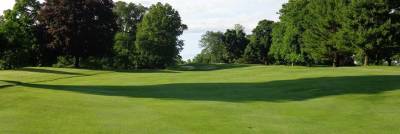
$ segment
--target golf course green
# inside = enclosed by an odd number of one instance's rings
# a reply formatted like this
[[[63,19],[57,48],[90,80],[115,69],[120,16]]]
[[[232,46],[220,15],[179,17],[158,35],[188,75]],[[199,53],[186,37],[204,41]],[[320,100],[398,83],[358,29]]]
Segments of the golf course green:
[[[130,134],[134,133],[147,134],[158,134],[162,133],[177,134],[188,134],[192,133],[201,134],[230,134],[234,133],[245,134],[287,133],[306,134],[312,133],[327,134],[353,134],[357,133],[368,134],[393,134],[400,133],[400,67],[343,67],[339,68],[323,67],[300,67],[278,66],[244,65],[186,65],[163,70],[119,71],[110,71],[61,68],[25,68],[16,70],[0,71],[0,134],[41,134],[45,133],[64,134]]]

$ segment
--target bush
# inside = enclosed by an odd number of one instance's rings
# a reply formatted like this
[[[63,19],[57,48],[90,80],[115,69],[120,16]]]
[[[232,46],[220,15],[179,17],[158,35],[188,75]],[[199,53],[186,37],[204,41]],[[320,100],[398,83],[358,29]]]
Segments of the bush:
[[[113,63],[111,59],[109,58],[102,58],[90,57],[88,58],[87,58],[83,60],[82,61],[81,66],[85,68],[96,69],[113,69],[112,64]]]
[[[57,57],[57,63],[52,66],[54,67],[73,67],[73,62],[74,64],[73,58],[69,56],[61,56]]]
[[[21,67],[30,66],[32,65],[32,60],[28,58],[31,57],[27,52],[21,50],[19,51],[4,51],[0,57],[0,69],[13,69]]]

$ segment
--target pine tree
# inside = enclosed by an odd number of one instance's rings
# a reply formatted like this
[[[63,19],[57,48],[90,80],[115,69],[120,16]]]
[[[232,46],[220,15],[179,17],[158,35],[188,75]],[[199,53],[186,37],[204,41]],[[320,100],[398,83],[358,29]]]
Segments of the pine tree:
[[[341,57],[347,57],[351,56],[351,45],[345,38],[347,37],[345,30],[343,30],[345,18],[344,14],[346,13],[348,5],[348,1],[342,0],[334,0],[316,1],[316,0],[310,2],[306,7],[309,13],[311,13],[304,17],[306,21],[305,26],[305,31],[302,38],[304,45],[304,49],[314,61],[324,62],[324,59],[328,59],[334,68],[339,64],[339,62]]]
[[[379,62],[379,52],[389,44],[390,46],[390,40],[392,35],[390,31],[391,31],[392,27],[392,21],[389,16],[392,11],[386,0],[352,0],[349,11],[347,14],[346,28],[350,34],[352,43],[362,54],[364,57],[364,66],[367,66],[370,62],[371,58]]]

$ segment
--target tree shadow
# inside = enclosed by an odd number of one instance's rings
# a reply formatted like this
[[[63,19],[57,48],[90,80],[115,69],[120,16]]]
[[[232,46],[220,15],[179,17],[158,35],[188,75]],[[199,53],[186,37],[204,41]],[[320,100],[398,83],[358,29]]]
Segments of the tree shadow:
[[[274,81],[261,83],[184,83],[157,85],[141,86],[103,86],[57,85],[35,84],[7,81],[4,82],[13,83],[20,86],[53,90],[58,90],[82,93],[95,95],[112,96],[132,97],[137,98],[175,99],[180,100],[222,101],[229,102],[263,101],[279,102],[292,101],[300,101],[324,97],[349,94],[375,94],[387,91],[400,90],[400,75],[389,75],[387,76],[359,76],[337,77],[308,78],[304,79]]]
[[[18,84],[16,83],[21,84],[18,82],[15,82],[13,81],[10,83],[6,81],[0,81],[0,89],[10,87],[15,86]]]
[[[238,68],[249,67],[249,65],[241,64],[184,64],[186,65],[181,65],[167,68],[170,70],[179,71],[211,71],[218,70],[231,69]]]
[[[175,71],[169,70],[161,70],[145,69],[142,69],[138,70],[111,70],[109,71],[124,73],[180,73]]]
[[[6,84],[4,85],[0,85],[0,89],[10,87],[16,86],[11,84],[10,84]]]
[[[60,71],[56,70],[51,70],[43,68],[22,68],[20,69],[15,70],[18,71],[24,71],[28,72],[41,73],[56,74],[67,75],[85,75],[85,74],[73,72]]]

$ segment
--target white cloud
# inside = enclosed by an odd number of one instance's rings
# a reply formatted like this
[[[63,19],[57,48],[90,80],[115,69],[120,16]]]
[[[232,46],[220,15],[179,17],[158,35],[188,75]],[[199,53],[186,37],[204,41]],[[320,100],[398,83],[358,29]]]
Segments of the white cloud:
[[[198,41],[200,40],[201,34],[207,31],[223,31],[228,28],[232,28],[234,24],[241,24],[246,27],[246,32],[250,33],[250,32],[257,24],[261,19],[267,19],[277,21],[279,16],[277,13],[281,7],[282,4],[287,2],[289,0],[121,0],[128,2],[140,3],[146,6],[159,2],[171,4],[181,14],[183,22],[189,26],[189,30],[185,32],[181,38],[185,40],[185,48],[181,55],[186,59],[192,58],[201,51],[198,45]],[[1,0],[0,11],[12,7],[14,0]]]
[[[0,4],[0,13],[1,11],[0,15],[1,13],[2,15],[4,10],[12,8],[14,4],[14,0],[2,0],[2,2]]]

